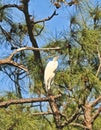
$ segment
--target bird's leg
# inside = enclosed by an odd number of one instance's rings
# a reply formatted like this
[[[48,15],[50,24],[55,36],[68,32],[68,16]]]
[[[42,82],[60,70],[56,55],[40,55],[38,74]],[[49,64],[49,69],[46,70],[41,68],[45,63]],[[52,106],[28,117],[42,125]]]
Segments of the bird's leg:
[[[47,90],[51,89],[50,88],[51,82],[51,78],[50,77],[48,81]]]
[[[54,78],[52,78],[51,83],[52,86],[54,82]]]
[[[55,73],[52,73],[51,78],[50,86],[51,85],[53,85],[54,81],[54,79]]]
[[[48,89],[49,91],[51,86],[54,82],[54,79],[55,73],[52,73],[51,76],[48,81]]]

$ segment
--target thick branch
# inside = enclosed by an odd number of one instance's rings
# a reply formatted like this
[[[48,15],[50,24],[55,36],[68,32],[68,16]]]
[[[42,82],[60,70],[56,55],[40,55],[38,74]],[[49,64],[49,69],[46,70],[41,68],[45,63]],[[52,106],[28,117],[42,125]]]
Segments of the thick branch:
[[[48,97],[44,97],[46,98],[32,98],[20,99],[12,100],[0,102],[0,107],[7,107],[11,105],[17,104],[30,103],[43,102],[47,102],[52,98]],[[53,96],[54,98],[55,99],[59,98],[61,95],[56,95],[58,96]]]
[[[13,61],[13,59],[12,61],[10,57],[3,59],[0,60],[0,65],[6,64],[11,65],[12,65],[21,69],[22,69],[27,72],[28,71],[26,67],[23,65]]]
[[[57,128],[61,128],[60,122],[61,120],[60,121],[61,116],[57,105],[55,100],[54,96],[50,96],[50,98],[49,102],[53,115],[55,123]]]

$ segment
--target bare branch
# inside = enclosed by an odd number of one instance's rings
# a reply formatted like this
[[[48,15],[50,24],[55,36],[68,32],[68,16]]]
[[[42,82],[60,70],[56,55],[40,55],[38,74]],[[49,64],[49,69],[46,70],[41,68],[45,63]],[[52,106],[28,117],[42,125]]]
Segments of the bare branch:
[[[33,23],[35,24],[43,22],[48,21],[54,17],[54,16],[59,15],[55,12],[57,11],[55,10],[52,15],[47,18],[45,18],[41,20],[39,20]]]
[[[11,105],[18,104],[28,103],[32,103],[35,102],[33,103],[40,102],[47,102],[52,99],[50,98],[52,97],[46,97],[44,98],[30,98],[22,99],[18,99],[6,101],[0,102],[0,107],[2,108],[3,107],[7,107]],[[54,99],[56,99],[62,96],[60,95],[56,95],[58,96],[53,96]]]
[[[61,48],[60,47],[50,48],[40,48],[28,47],[24,47],[17,49],[10,55],[11,59],[16,53],[21,51],[28,50],[39,51],[43,51],[56,50],[60,50]]]
[[[43,51],[56,50],[60,50],[61,48],[60,47],[50,48],[40,48],[28,47],[23,47],[18,49],[17,49],[10,55],[10,59],[11,58],[18,52],[26,50],[30,50],[39,51]]]
[[[10,4],[9,4],[2,6],[0,9],[0,11],[5,9],[8,8],[16,8],[22,11],[23,11],[23,5]]]
[[[10,57],[3,59],[0,60],[0,65],[6,64],[11,65],[12,65],[21,69],[22,69],[27,72],[28,71],[26,67],[24,65],[17,63],[10,59],[12,58]]]
[[[100,96],[90,104],[91,107],[96,106],[100,101],[101,103],[101,96]]]

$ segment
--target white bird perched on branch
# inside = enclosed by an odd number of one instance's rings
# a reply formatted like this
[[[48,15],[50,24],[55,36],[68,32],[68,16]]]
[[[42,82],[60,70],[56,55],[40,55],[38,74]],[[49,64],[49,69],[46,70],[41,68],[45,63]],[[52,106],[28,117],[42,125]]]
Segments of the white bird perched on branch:
[[[44,78],[45,88],[47,92],[50,88],[53,82],[53,79],[55,75],[55,70],[57,69],[58,65],[58,60],[59,56],[56,56],[56,58],[55,56],[51,62],[50,60],[46,66],[44,73]]]

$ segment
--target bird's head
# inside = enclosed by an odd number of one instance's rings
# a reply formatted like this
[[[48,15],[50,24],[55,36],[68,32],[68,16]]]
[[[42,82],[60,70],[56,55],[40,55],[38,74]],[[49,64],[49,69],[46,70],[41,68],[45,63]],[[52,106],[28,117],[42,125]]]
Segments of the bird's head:
[[[57,56],[53,58],[53,61],[57,61],[59,57],[60,56]]]

